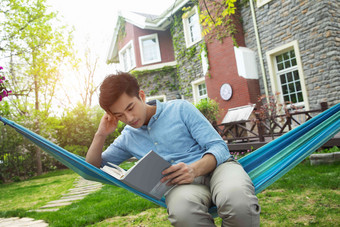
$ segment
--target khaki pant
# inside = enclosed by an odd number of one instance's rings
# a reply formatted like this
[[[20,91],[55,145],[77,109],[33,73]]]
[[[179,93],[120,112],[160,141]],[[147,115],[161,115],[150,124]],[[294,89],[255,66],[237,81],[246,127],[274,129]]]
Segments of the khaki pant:
[[[168,212],[168,217],[172,225],[181,227],[214,226],[214,220],[208,210],[213,204],[216,204],[219,217],[222,217],[222,226],[260,226],[260,208],[257,197],[255,196],[253,183],[241,165],[237,161],[229,160],[218,166],[210,175],[196,178],[192,184],[180,185],[172,189],[166,196],[166,201]]]

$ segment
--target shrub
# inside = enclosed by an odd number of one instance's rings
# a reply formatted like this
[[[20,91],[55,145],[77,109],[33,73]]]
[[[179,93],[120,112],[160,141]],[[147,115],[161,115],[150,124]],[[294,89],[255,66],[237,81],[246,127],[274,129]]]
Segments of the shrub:
[[[217,102],[215,100],[211,99],[201,99],[199,103],[195,105],[198,110],[206,117],[211,124],[215,124],[219,115],[219,106]]]

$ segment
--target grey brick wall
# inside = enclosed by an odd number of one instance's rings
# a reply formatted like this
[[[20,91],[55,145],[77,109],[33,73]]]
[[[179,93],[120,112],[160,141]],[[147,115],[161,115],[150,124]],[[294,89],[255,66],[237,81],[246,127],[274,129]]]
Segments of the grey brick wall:
[[[131,72],[137,79],[140,85],[140,87],[145,93],[148,97],[162,95],[166,95],[166,99],[169,100],[176,99],[176,96],[178,93],[177,68],[168,66],[166,67],[155,70],[137,71]]]
[[[262,49],[262,53],[269,90],[270,90],[270,81],[266,56],[266,52],[283,45],[292,41],[297,40],[299,45],[303,70],[306,83],[308,99],[311,109],[318,109],[321,101],[327,101],[330,106],[340,103],[340,0],[272,0],[267,4],[259,8],[255,7],[257,22]],[[250,7],[245,5],[241,10],[246,46],[251,49],[257,52],[257,47]],[[264,93],[263,79],[260,79],[261,93]],[[260,71],[258,75],[262,75]]]
[[[184,35],[182,17],[183,12],[179,11],[174,17],[174,23],[172,29],[172,37],[174,45],[175,56],[177,63],[177,69],[179,85],[180,93],[185,97],[183,98],[192,102],[193,98],[191,82],[195,80],[204,76],[202,67],[201,58],[201,45],[202,41],[188,48],[186,46]]]

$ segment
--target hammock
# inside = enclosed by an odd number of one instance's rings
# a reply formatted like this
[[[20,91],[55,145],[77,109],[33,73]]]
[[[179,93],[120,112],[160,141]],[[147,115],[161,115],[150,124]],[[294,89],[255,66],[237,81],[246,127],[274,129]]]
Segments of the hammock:
[[[239,160],[239,161],[254,183],[256,194],[260,192],[273,183],[286,173],[297,165],[340,131],[340,103],[314,117],[308,121],[267,144]],[[10,126],[62,163],[86,179],[100,182],[105,184],[109,184],[118,186],[128,190],[152,202],[161,206],[166,207],[164,198],[157,200],[130,187],[98,168],[86,162],[84,158],[71,153],[38,135],[27,129],[7,119],[0,117],[0,121]],[[209,212],[216,216],[216,207],[211,207]]]

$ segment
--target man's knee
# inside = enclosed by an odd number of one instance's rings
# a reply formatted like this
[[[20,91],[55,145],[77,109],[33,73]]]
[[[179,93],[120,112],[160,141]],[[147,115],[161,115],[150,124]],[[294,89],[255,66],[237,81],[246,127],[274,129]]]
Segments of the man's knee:
[[[213,225],[213,219],[208,210],[211,204],[211,199],[210,194],[206,186],[202,186],[197,187],[190,185],[183,185],[172,190],[166,198],[167,208],[169,221],[175,226],[208,226]]]
[[[239,165],[232,163],[230,163],[219,169],[219,173],[213,176],[211,183],[212,193],[212,199],[217,207],[219,216],[223,219],[224,226],[258,226],[259,222],[260,206],[259,207],[257,197],[255,196],[254,187],[249,177]]]

